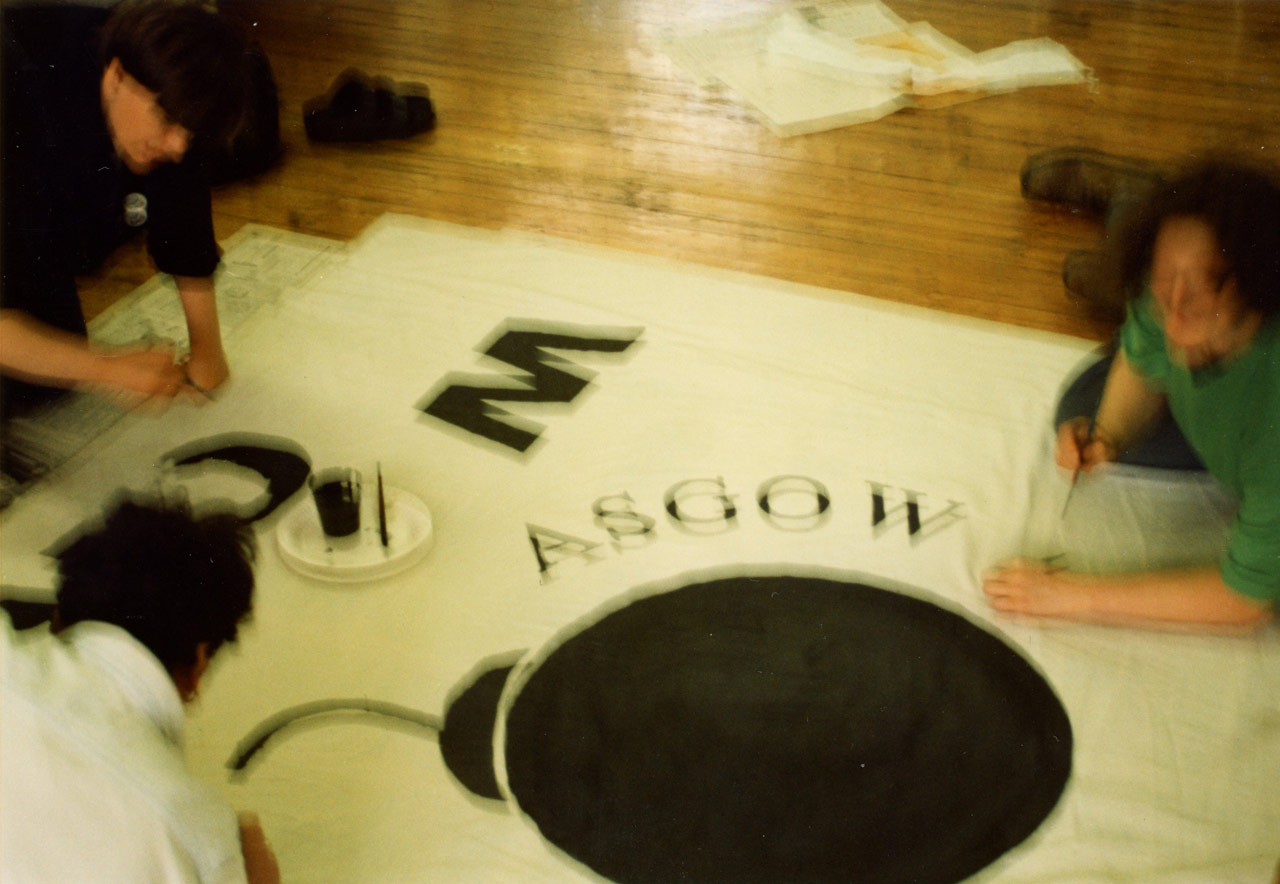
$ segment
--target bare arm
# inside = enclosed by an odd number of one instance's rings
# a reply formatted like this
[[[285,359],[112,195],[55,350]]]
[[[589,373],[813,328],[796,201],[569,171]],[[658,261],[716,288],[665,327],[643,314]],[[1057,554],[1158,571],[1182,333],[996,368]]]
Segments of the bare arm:
[[[1078,418],[1065,422],[1059,430],[1056,458],[1059,465],[1072,470],[1078,466],[1087,471],[1101,463],[1112,460],[1127,447],[1140,439],[1146,429],[1164,410],[1166,401],[1163,394],[1151,388],[1120,350],[1116,354],[1109,372],[1091,435],[1088,418]]]
[[[57,329],[16,310],[0,310],[0,368],[6,374],[36,383],[57,387],[102,386],[122,388],[146,395],[173,396],[183,389],[183,374],[168,351],[153,348],[106,351],[93,348],[87,339]]]
[[[186,319],[190,343],[190,355],[186,370],[191,379],[204,390],[211,390],[222,384],[229,376],[229,368],[223,347],[212,277],[196,277],[174,276]]]
[[[1173,629],[1192,628],[1225,631],[1253,631],[1274,619],[1274,610],[1270,605],[1249,598],[1229,588],[1214,565],[1182,570],[1115,575],[1085,575],[1051,569],[1036,561],[1014,560],[985,575],[983,589],[993,607],[1005,613],[1091,623]]]

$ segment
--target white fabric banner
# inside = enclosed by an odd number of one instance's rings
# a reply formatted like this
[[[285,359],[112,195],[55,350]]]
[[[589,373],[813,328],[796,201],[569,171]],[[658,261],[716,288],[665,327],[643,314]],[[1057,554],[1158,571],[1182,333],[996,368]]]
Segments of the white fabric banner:
[[[314,467],[353,466],[365,475],[365,526],[376,525],[376,465],[392,494],[409,493],[429,508],[434,539],[427,555],[397,575],[340,584],[298,574],[282,557],[276,534],[315,512],[305,488],[261,523],[256,610],[238,645],[219,654],[193,713],[188,752],[196,775],[221,784],[235,806],[259,811],[288,881],[601,881],[567,856],[511,805],[476,798],[448,770],[428,728],[362,712],[320,717],[277,733],[234,779],[225,764],[259,724],[309,702],[359,699],[442,718],[453,697],[488,663],[539,648],[596,609],[648,587],[721,574],[836,574],[921,595],[984,625],[1026,655],[1058,694],[1075,732],[1073,772],[1058,806],[1031,837],[972,879],[987,882],[1264,882],[1280,851],[1280,640],[1274,627],[1253,638],[1229,638],[1022,624],[996,617],[981,596],[980,572],[1006,556],[1028,553],[1082,569],[1116,569],[1215,560],[1232,508],[1207,480],[1120,469],[1083,481],[1064,517],[1067,484],[1051,461],[1050,415],[1059,386],[1092,347],[1086,342],[524,234],[486,232],[389,215],[309,276],[244,317],[228,343],[235,375],[210,406],[176,405],[161,416],[127,416],[3,514],[4,554],[41,551],[107,505],[115,489],[187,486],[195,502],[221,496],[252,502],[261,483],[242,467],[160,469],[165,454],[213,438],[281,438],[305,449]],[[258,228],[248,241],[290,243],[290,235]],[[538,378],[483,351],[529,361]],[[484,386],[520,392],[478,395]]]

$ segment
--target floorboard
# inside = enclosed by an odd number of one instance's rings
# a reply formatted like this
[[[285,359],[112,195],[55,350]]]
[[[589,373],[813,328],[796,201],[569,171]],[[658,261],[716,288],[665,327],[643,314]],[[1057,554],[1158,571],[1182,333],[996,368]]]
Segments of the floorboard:
[[[269,53],[279,85],[286,158],[275,170],[215,193],[215,228],[224,238],[249,221],[347,240],[384,211],[402,212],[484,228],[509,227],[774,277],[1068,334],[1102,339],[1113,328],[1064,294],[1059,278],[1064,253],[1093,244],[1100,231],[1094,221],[1023,201],[1017,173],[1028,152],[1065,143],[1085,144],[1169,162],[1210,149],[1233,149],[1257,158],[1280,155],[1280,0],[897,0],[888,5],[908,20],[925,20],[976,51],[1042,35],[1060,41],[1094,70],[1093,85],[1039,87],[932,110],[906,110],[876,122],[786,140],[773,136],[732,98],[691,85],[657,46],[664,32],[782,8],[775,0],[475,0],[222,0],[222,8],[240,20]],[[345,146],[308,143],[302,128],[301,106],[348,66],[429,85],[440,118],[436,132],[404,141]],[[133,244],[82,286],[88,312],[94,313],[151,273],[141,247]]]

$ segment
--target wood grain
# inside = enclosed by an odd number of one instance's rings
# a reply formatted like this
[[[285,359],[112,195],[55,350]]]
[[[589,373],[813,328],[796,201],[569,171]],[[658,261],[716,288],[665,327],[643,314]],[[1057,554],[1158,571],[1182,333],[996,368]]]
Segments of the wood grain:
[[[1095,241],[1100,229],[1093,220],[1022,200],[1017,173],[1029,151],[1071,142],[1173,163],[1191,152],[1224,147],[1263,157],[1280,154],[1280,0],[891,0],[890,7],[907,20],[925,20],[975,51],[1042,35],[1058,40],[1095,71],[1096,84],[1031,88],[939,109],[905,110],[877,122],[790,139],[777,139],[731,98],[691,85],[657,46],[664,32],[785,7],[772,0],[345,0],[223,0],[221,7],[242,22],[269,53],[279,84],[287,155],[281,165],[254,180],[224,187],[215,193],[215,228],[224,238],[249,221],[347,240],[384,211],[402,212],[484,228],[511,227],[1085,337],[1102,338],[1112,330],[1064,293],[1059,279],[1062,256]],[[300,106],[348,66],[428,85],[440,118],[436,132],[411,139],[360,145],[312,144],[304,136]],[[130,245],[82,288],[91,313],[151,274],[140,245]]]

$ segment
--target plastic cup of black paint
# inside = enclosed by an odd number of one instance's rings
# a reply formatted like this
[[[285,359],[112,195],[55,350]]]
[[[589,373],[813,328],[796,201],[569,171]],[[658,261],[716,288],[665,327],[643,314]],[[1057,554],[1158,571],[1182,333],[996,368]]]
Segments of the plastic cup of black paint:
[[[343,467],[322,470],[311,475],[308,481],[319,516],[322,529],[326,536],[336,538],[347,537],[356,533],[360,525],[361,475],[356,469]]]

